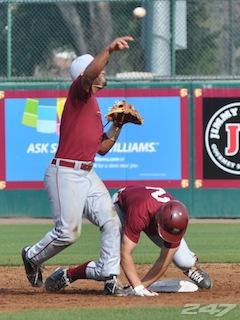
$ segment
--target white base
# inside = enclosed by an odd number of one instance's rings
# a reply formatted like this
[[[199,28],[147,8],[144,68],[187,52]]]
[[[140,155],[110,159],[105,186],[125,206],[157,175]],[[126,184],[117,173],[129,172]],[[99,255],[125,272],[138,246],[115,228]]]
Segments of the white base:
[[[156,292],[194,292],[198,290],[198,286],[192,282],[191,281],[183,280],[176,280],[172,279],[170,280],[163,280],[157,281],[150,286],[149,289]]]

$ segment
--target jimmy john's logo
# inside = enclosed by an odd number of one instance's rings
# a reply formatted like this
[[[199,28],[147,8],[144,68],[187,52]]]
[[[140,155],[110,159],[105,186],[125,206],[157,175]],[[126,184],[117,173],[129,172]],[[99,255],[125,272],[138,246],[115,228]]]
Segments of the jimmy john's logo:
[[[216,166],[227,173],[236,175],[240,175],[240,153],[239,146],[240,124],[240,102],[235,102],[224,106],[215,112],[211,117],[207,124],[205,132],[205,145],[207,153]]]

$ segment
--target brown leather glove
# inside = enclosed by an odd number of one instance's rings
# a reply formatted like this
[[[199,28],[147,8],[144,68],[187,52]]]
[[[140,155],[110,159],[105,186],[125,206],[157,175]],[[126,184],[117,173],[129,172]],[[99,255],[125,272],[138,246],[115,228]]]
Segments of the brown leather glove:
[[[133,105],[129,104],[127,101],[123,100],[122,101],[118,101],[113,105],[109,111],[106,116],[107,121],[111,121],[118,126],[121,126],[127,123],[131,123],[140,125],[144,123],[144,119],[141,116],[139,112],[135,109]]]

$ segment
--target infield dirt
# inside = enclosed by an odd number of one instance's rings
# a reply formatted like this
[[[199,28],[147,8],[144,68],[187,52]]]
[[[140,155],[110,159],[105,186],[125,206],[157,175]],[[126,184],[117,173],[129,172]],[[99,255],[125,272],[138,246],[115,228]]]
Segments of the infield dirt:
[[[239,304],[240,300],[240,288],[239,284],[240,274],[240,264],[202,264],[201,267],[207,271],[211,276],[213,280],[213,287],[209,290],[201,290],[191,293],[162,293],[155,297],[124,297],[104,296],[102,293],[103,283],[90,280],[78,280],[72,284],[63,291],[57,294],[47,293],[41,288],[32,288],[26,279],[23,267],[0,267],[0,312],[6,312],[35,309],[65,308],[111,308],[140,307],[156,307],[173,305],[180,306],[188,303],[205,304]],[[163,279],[188,279],[175,266],[171,266],[165,275]],[[55,268],[55,266],[47,266],[44,270],[44,277],[48,276]],[[149,266],[147,265],[139,265],[138,270],[139,274],[143,275]],[[121,275],[120,279],[124,284],[125,278]]]

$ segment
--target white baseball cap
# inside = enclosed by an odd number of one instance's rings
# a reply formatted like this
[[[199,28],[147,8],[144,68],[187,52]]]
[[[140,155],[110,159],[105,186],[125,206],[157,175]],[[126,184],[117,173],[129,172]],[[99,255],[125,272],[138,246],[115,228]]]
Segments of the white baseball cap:
[[[85,54],[80,56],[79,56],[75,59],[72,62],[70,68],[70,73],[72,80],[75,80],[80,74],[84,72],[87,67],[94,59],[95,58],[91,55],[89,54]]]

